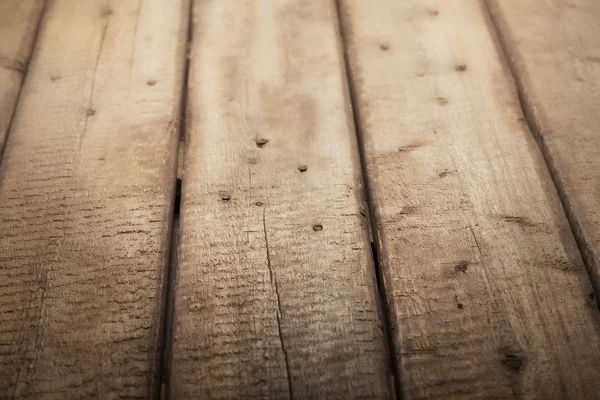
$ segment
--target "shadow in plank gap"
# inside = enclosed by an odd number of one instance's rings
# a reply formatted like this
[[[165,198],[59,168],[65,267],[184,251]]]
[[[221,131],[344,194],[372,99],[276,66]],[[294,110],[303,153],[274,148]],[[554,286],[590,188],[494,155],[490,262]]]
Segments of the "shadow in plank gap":
[[[189,54],[193,37],[192,20],[194,1],[189,1],[187,35],[184,53],[186,57],[184,67],[180,94],[181,100],[179,134],[177,144],[176,179],[170,236],[169,259],[168,270],[166,276],[166,290],[164,306],[164,315],[161,368],[161,389],[160,396],[161,400],[166,399],[169,392],[169,382],[172,348],[172,334],[174,314],[174,309],[173,305],[175,278],[177,272],[179,245],[181,238],[181,205],[183,181],[183,169],[185,153],[185,137],[188,92],[189,58]]]
[[[169,264],[168,269],[165,302],[165,310],[163,334],[164,335],[162,348],[163,350],[161,384],[161,399],[165,399],[168,392],[168,381],[170,366],[172,339],[173,307],[173,292],[177,261],[177,254],[180,241],[180,219],[181,189],[182,183],[181,179],[177,179],[174,205],[173,210],[172,220]]]
[[[353,112],[353,118],[361,168],[361,172],[365,185],[365,197],[366,209],[361,210],[362,214],[369,219],[371,254],[376,276],[378,299],[379,297],[379,307],[381,314],[382,328],[386,338],[388,349],[391,353],[390,362],[391,373],[390,380],[390,385],[393,389],[393,392],[398,399],[402,398],[400,379],[400,370],[395,356],[396,352],[396,344],[394,340],[390,322],[391,314],[389,306],[389,292],[385,285],[379,252],[379,233],[373,224],[374,219],[370,184],[366,168],[363,138],[359,131],[360,127],[359,115],[356,111],[358,108],[354,91],[354,86],[349,74],[348,65],[348,54],[345,44],[347,40],[345,36],[344,25],[341,19],[340,1],[336,0],[337,23],[344,59],[344,66],[343,70],[348,86],[347,88]],[[380,48],[384,51],[389,50],[389,44],[385,42],[380,44]]]

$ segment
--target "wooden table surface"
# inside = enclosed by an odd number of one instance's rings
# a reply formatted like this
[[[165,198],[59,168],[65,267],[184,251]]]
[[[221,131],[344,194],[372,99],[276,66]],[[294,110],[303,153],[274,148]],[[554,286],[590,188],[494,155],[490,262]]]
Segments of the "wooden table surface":
[[[596,295],[600,289],[600,1],[591,0],[0,0],[0,399],[256,399],[600,399],[600,317]]]

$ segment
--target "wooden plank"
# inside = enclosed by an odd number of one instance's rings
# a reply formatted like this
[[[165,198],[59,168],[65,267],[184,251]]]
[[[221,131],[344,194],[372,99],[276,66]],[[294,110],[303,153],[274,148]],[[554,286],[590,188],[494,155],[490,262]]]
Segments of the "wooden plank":
[[[81,398],[148,398],[158,393],[162,305],[173,190],[175,179],[177,134],[188,12],[188,1],[156,0],[115,2],[54,0],[49,2],[0,168],[0,397],[60,399]]]
[[[490,2],[490,8],[516,76],[528,119],[544,153],[594,284],[597,295],[600,291],[600,157],[600,136],[598,132],[600,121],[600,48],[598,40],[600,36],[600,2],[593,0],[566,1],[562,0],[526,0],[517,2]]]
[[[199,1],[195,3],[186,148],[182,203],[182,238],[175,287],[175,321],[170,394],[177,398],[385,398],[390,396],[388,358],[380,325],[373,266],[362,200],[360,166],[346,86],[334,1],[314,0],[286,1]]]
[[[28,62],[38,22],[43,8],[44,2],[40,0],[2,0],[0,4],[0,160],[6,136],[21,86],[24,71]]]
[[[403,393],[406,399],[428,398],[598,398],[600,394],[600,325],[596,308],[590,300],[591,286],[564,213],[540,152],[523,118],[514,84],[488,24],[484,3],[478,0],[436,0],[380,1],[342,0],[341,10],[353,90],[364,150],[381,263]]]

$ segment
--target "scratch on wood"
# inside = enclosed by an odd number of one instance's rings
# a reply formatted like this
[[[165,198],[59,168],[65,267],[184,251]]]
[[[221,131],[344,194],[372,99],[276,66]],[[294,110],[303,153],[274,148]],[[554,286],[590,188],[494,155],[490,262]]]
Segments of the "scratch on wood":
[[[291,400],[293,400],[293,396],[291,376],[288,355],[284,342],[281,326],[282,311],[278,286],[276,278],[274,278],[270,257],[270,251],[268,241],[268,236],[266,226],[266,205],[263,209],[263,228],[265,241],[267,262],[269,271],[270,281],[274,287],[277,303],[278,310],[277,315],[277,321],[278,333],[286,367],[286,371],[288,383],[288,389]]]
[[[483,253],[482,253],[480,245],[476,235],[473,228],[471,224],[469,224],[469,228],[473,237],[474,240],[480,256],[483,257]],[[483,263],[483,260],[482,261]]]
[[[0,67],[4,68],[5,69],[15,71],[20,73],[24,73],[25,71],[25,63],[19,60],[10,60],[9,58],[0,56]]]
[[[491,287],[490,280],[487,274],[486,266],[484,260],[484,256],[477,236],[474,231],[473,227],[469,222],[469,228],[477,248],[479,257],[478,257],[481,264],[481,270],[483,274],[483,278],[488,300],[493,298],[491,294],[492,292]]]
[[[505,215],[501,217],[504,221],[514,223],[522,227],[529,227],[536,226],[536,224],[530,221],[528,218],[524,217],[516,216]]]
[[[268,266],[270,277],[270,282],[273,283],[273,275],[271,263],[270,258],[270,252],[269,248],[267,231],[266,226],[266,208],[268,207],[264,207],[263,212],[263,227],[266,250],[266,253]],[[279,301],[279,296],[277,292],[278,291],[276,291],[278,303],[278,307],[280,308]]]
[[[143,5],[144,0],[140,0],[137,9],[135,23],[133,31],[131,53],[129,63],[129,81],[131,82],[132,71],[135,51],[136,51],[136,40],[138,33],[139,22]]]
[[[103,50],[108,28],[109,21],[108,17],[104,23],[99,46],[98,54],[95,61],[94,70],[94,74],[92,80],[90,92],[88,100],[88,106],[87,110],[94,110],[93,105],[92,107],[96,80],[99,63]],[[94,115],[95,113],[91,113],[86,111],[86,114],[83,132],[79,140],[79,151],[81,151],[83,141],[87,133],[87,129],[89,117]]]

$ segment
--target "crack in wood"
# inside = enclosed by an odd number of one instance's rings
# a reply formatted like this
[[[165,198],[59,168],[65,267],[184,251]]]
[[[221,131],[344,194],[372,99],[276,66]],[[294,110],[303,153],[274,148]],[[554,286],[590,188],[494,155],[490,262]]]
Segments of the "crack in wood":
[[[278,309],[276,317],[277,320],[278,334],[284,358],[288,383],[288,389],[290,397],[293,400],[292,380],[291,375],[288,353],[285,346],[281,325],[282,311],[279,290],[276,278],[273,274],[273,272],[270,255],[270,251],[268,241],[268,237],[266,225],[266,205],[263,209],[263,228],[266,251],[267,264],[269,272],[270,281],[274,288],[277,302],[277,307]]]

